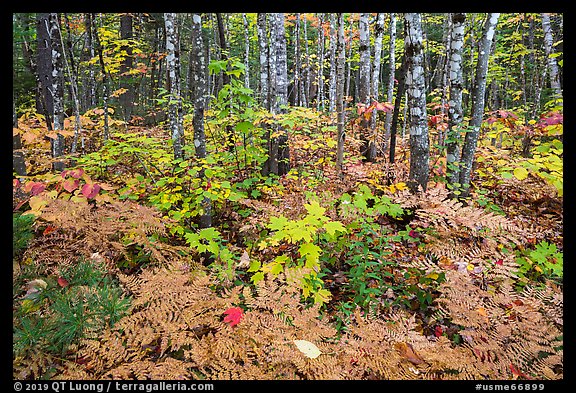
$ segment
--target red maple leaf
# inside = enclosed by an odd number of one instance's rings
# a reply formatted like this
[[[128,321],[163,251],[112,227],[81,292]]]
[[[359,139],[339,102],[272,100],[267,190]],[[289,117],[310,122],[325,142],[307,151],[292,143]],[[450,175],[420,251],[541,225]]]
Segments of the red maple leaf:
[[[438,337],[442,336],[443,332],[443,330],[441,326],[436,326],[434,333],[435,336]]]
[[[243,316],[243,310],[239,307],[234,307],[226,310],[224,313],[226,316],[223,321],[230,324],[231,328],[239,323]]]

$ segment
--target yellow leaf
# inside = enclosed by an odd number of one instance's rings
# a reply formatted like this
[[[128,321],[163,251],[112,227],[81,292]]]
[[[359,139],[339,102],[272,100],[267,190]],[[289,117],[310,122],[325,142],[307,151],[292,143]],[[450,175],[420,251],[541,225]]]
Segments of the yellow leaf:
[[[316,345],[308,341],[304,340],[293,340],[293,341],[299,350],[307,357],[313,359],[317,358],[322,353]]]
[[[439,276],[439,274],[437,273],[431,273],[427,275],[426,278],[429,278],[433,280],[437,280]]]
[[[487,313],[485,309],[482,307],[478,307],[477,312],[481,315],[487,317]]]
[[[469,263],[467,266],[467,270],[472,271],[474,269],[474,265]]]
[[[514,176],[519,180],[523,180],[527,178],[528,176],[528,172],[526,168],[520,167],[518,167],[514,169]]]

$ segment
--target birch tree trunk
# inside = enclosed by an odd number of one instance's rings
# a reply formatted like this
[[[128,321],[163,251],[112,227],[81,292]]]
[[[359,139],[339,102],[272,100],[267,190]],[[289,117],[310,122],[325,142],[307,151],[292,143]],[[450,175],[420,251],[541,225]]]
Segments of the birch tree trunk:
[[[331,12],[330,17],[330,69],[328,89],[329,103],[329,112],[333,113],[335,109],[336,97],[336,56],[336,48],[337,42],[335,19],[335,15]]]
[[[446,14],[444,29],[444,39],[445,55],[441,56],[442,62],[439,72],[440,76],[441,96],[440,112],[443,118],[447,111],[446,109],[447,93],[450,84],[449,79],[450,66],[451,62],[450,59],[452,36],[452,14]],[[446,131],[438,130],[438,145],[444,146],[446,134]]]
[[[269,99],[268,101],[269,77],[269,66],[268,37],[266,23],[266,13],[258,13],[257,20],[257,30],[259,45],[260,85],[259,96],[261,105],[268,110],[270,110]]]
[[[461,166],[459,177],[459,182],[462,189],[461,197],[465,197],[469,196],[471,175],[472,167],[484,111],[485,100],[486,80],[490,50],[495,33],[495,30],[500,13],[490,13],[485,22],[478,52],[478,57],[474,87],[472,94],[472,108],[471,119],[469,125],[469,130],[466,134],[462,149]]]
[[[285,105],[288,106],[288,84],[287,61],[287,54],[285,30],[285,17],[283,13],[276,13],[276,30],[277,34],[276,45],[276,57],[277,65],[276,69],[277,113],[286,113]],[[290,156],[288,142],[288,130],[278,130],[282,133],[278,138],[278,170],[277,174],[280,176],[287,174],[290,169]]]
[[[344,20],[342,12],[337,14],[338,22],[338,32],[337,51],[338,55],[335,76],[336,81],[335,86],[335,91],[336,95],[335,99],[337,115],[337,155],[336,164],[341,178],[343,178],[343,161],[344,157],[345,129],[344,93],[344,79],[345,57],[344,26]],[[333,14],[331,16],[332,19]]]
[[[249,30],[249,26],[247,18],[245,13],[242,14],[244,29],[244,63],[245,67],[244,82],[244,86],[249,89],[250,87],[250,72],[249,55],[250,51]]]
[[[370,91],[371,101],[379,101],[379,93],[380,71],[381,64],[382,44],[384,29],[384,13],[378,13],[375,28],[374,51],[374,58],[372,66],[373,66],[371,73],[371,86]],[[378,134],[376,128],[378,116],[378,111],[374,109],[370,118],[370,132],[375,138]]]
[[[370,87],[371,83],[370,72],[370,39],[369,30],[368,13],[361,13],[359,21],[359,35],[360,39],[359,44],[360,60],[359,69],[358,92],[358,104],[364,104],[366,109],[370,103]],[[373,162],[376,157],[376,150],[375,139],[371,132],[369,119],[363,114],[360,121],[360,130],[362,143],[361,148],[361,153],[364,157],[363,161]]]
[[[64,92],[63,49],[59,26],[59,15],[56,13],[50,13],[48,17],[49,29],[49,34],[51,43],[52,55],[52,89],[51,87],[53,102],[53,120],[54,124],[53,129],[56,135],[51,140],[51,144],[52,156],[55,160],[53,164],[54,171],[62,171],[65,167],[64,162],[57,159],[64,154],[64,136],[58,132],[64,129]]]
[[[542,21],[542,26],[544,34],[544,44],[547,60],[548,69],[550,78],[550,85],[553,90],[555,95],[559,98],[562,97],[562,91],[559,79],[558,65],[555,57],[551,56],[554,53],[553,46],[554,41],[552,31],[550,20],[550,15],[546,13],[541,13]]]
[[[325,43],[324,26],[324,13],[320,13],[318,16],[318,45],[319,67],[317,82],[318,87],[318,91],[316,103],[316,109],[324,111],[325,106],[324,105],[324,47]]]
[[[180,89],[180,77],[179,46],[176,28],[176,13],[164,13],[166,33],[167,66],[169,85],[169,97],[168,113],[170,124],[171,135],[173,143],[174,158],[179,159],[183,158],[183,152],[182,148],[184,141],[181,92]]]
[[[420,186],[425,192],[429,177],[429,147],[426,105],[426,90],[424,72],[423,55],[421,17],[420,13],[405,13],[405,54],[408,67],[406,80],[408,97],[408,104],[410,115],[410,171],[408,185],[412,192],[416,192]]]
[[[396,30],[396,13],[390,13],[389,40],[390,38],[389,47],[388,79],[387,84],[387,95],[386,102],[392,103],[394,91],[394,85],[396,66],[395,52]],[[390,137],[392,117],[393,113],[387,111],[385,121],[385,145]]]
[[[447,147],[447,162],[446,176],[448,184],[454,187],[459,180],[460,136],[463,118],[462,95],[463,83],[462,60],[462,50],[464,42],[464,31],[466,14],[462,13],[454,13],[450,16],[452,20],[451,44],[449,49],[450,87],[450,92],[448,116],[449,116],[446,145]]]
[[[200,159],[206,158],[206,140],[204,128],[204,113],[207,93],[206,74],[207,67],[204,54],[204,44],[202,34],[202,20],[200,14],[192,14],[191,48],[192,72],[192,77],[194,88],[193,92],[194,112],[193,120],[194,136],[194,144],[196,156]],[[212,226],[212,210],[210,198],[205,197],[202,202],[203,214],[200,216],[199,223],[200,228],[207,228]],[[201,179],[205,177],[203,169],[200,174]]]
[[[300,75],[301,67],[300,41],[300,13],[296,13],[295,35],[295,39],[294,48],[295,52],[294,56],[294,84],[293,82],[294,90],[294,106],[302,106],[301,93],[303,90],[303,82]]]
[[[301,92],[301,96],[302,106],[308,107],[309,103],[310,92],[311,84],[311,70],[310,61],[308,40],[307,25],[307,20],[305,17],[303,21],[304,33],[304,37],[306,60],[306,65],[303,70],[303,89]]]

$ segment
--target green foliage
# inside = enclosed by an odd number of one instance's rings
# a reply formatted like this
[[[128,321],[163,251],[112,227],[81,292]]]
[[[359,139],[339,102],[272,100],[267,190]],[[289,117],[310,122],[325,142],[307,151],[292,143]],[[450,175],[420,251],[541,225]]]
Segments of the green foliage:
[[[13,213],[13,258],[17,257],[17,256],[27,248],[29,241],[34,237],[32,226],[36,217],[32,214],[27,214]]]
[[[96,336],[107,327],[111,327],[127,313],[130,305],[130,298],[124,296],[117,283],[91,261],[82,261],[62,271],[58,281],[53,277],[47,277],[44,282],[45,286],[38,286],[36,291],[28,291],[15,303],[13,336],[14,340],[13,350],[15,355],[23,354],[28,351],[42,351],[62,356],[75,348],[81,338]],[[28,272],[20,278],[33,275],[33,272]],[[26,283],[30,288],[30,282]]]
[[[531,282],[538,282],[542,279],[551,279],[555,281],[562,282],[563,278],[563,252],[557,248],[555,244],[542,241],[537,244],[533,250],[526,250],[519,252],[516,261],[520,266],[517,273],[519,277],[518,284],[521,287]]]
[[[259,250],[268,247],[290,248],[292,252],[279,255],[269,262],[262,264],[256,261],[250,267],[249,272],[253,272],[252,281],[256,283],[264,278],[266,273],[276,276],[283,271],[288,278],[299,282],[303,297],[307,299],[312,297],[315,303],[325,304],[332,296],[329,291],[323,287],[323,282],[319,273],[321,268],[320,257],[323,250],[317,245],[324,241],[330,242],[337,239],[341,234],[347,231],[341,222],[331,220],[325,215],[326,209],[314,200],[304,206],[308,214],[298,220],[291,220],[282,215],[271,218],[267,228],[271,231],[266,239],[262,240],[258,245]]]

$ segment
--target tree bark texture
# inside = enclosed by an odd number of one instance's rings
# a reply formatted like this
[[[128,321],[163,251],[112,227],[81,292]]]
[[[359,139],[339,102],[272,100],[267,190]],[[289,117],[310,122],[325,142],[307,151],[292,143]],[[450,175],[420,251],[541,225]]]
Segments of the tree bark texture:
[[[421,21],[421,15],[417,13],[405,13],[405,52],[408,68],[406,80],[408,97],[408,106],[410,114],[410,172],[408,185],[413,193],[421,187],[425,192],[429,177],[429,147],[426,105],[426,91],[424,71],[423,39]]]
[[[472,94],[472,109],[471,118],[468,131],[465,137],[464,144],[462,148],[461,167],[459,177],[459,182],[462,188],[461,196],[465,197],[469,196],[471,175],[474,157],[484,112],[486,84],[486,79],[491,45],[494,38],[496,27],[500,13],[490,13],[485,22],[479,48],[474,87]]]

